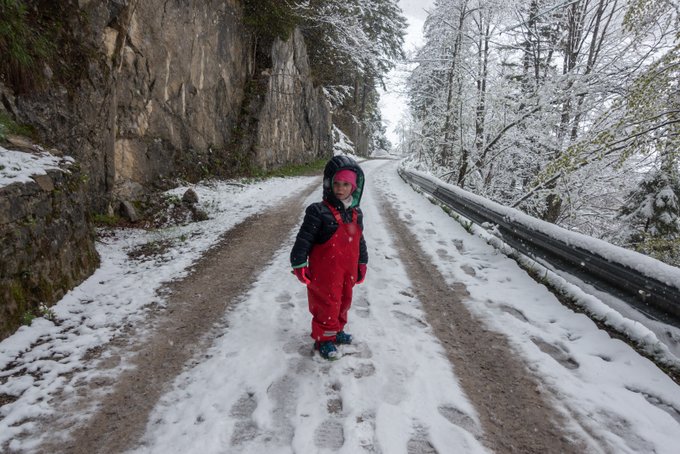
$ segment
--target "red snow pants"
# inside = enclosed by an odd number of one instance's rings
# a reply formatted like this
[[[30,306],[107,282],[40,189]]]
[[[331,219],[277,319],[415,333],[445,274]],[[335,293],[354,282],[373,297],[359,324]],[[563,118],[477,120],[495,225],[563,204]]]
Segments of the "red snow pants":
[[[309,269],[311,277],[311,281],[307,288],[309,308],[312,315],[312,332],[311,337],[318,341],[335,340],[336,333],[342,330],[347,322],[347,314],[351,304],[353,287],[357,279],[360,241],[362,232],[357,222],[357,211],[353,210],[351,223],[344,223],[338,211],[326,201],[326,206],[330,209],[338,225],[337,230],[329,240],[322,244],[315,244],[309,256]]]

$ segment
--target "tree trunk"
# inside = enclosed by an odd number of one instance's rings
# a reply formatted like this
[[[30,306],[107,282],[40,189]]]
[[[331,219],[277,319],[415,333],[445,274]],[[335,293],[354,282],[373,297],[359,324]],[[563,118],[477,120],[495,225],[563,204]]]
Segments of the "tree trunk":
[[[486,164],[485,129],[486,105],[486,92],[488,72],[489,43],[490,39],[490,21],[484,22],[484,15],[480,12],[479,21],[478,65],[477,88],[477,100],[475,120],[475,151],[477,156],[476,165],[480,173]],[[459,179],[458,184],[462,187],[464,183],[464,173]]]
[[[440,155],[441,165],[446,166],[450,165],[453,155],[452,144],[460,133],[458,123],[460,119],[458,115],[458,106],[454,105],[454,101],[460,104],[460,96],[456,101],[453,94],[458,94],[460,90],[459,77],[457,73],[463,35],[463,29],[465,20],[467,13],[467,0],[462,2],[458,25],[455,35],[452,51],[451,60],[447,78],[447,101],[446,105],[444,126],[443,127],[444,137]]]

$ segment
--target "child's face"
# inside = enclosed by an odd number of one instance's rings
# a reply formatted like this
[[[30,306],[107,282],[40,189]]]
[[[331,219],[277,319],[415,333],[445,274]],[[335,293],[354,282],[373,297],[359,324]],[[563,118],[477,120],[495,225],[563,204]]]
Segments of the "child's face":
[[[339,200],[343,200],[347,198],[352,192],[352,186],[349,182],[341,181],[333,181],[333,190],[334,194]]]

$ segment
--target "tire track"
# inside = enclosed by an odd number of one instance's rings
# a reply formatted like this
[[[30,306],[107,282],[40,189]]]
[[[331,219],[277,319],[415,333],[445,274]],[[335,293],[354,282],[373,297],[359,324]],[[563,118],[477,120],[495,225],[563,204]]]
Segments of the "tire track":
[[[587,444],[575,435],[563,431],[565,419],[550,403],[548,398],[542,394],[542,386],[536,378],[532,377],[511,347],[504,336],[486,329],[481,322],[473,318],[462,302],[468,295],[465,285],[455,284],[451,288],[431,260],[418,246],[418,239],[399,218],[397,211],[386,196],[382,194],[385,203],[381,204],[382,214],[388,227],[395,235],[395,245],[405,266],[417,297],[422,303],[428,319],[454,367],[454,371],[467,395],[477,409],[484,433],[480,439],[490,449],[497,452],[546,453],[588,453]]]
[[[139,340],[129,342],[125,349],[136,353],[130,363],[135,367],[121,375],[110,393],[101,402],[96,413],[83,425],[74,428],[71,439],[47,441],[38,452],[101,453],[119,453],[133,448],[144,434],[149,416],[159,399],[168,389],[190,359],[209,346],[216,321],[221,319],[226,310],[248,289],[254,276],[271,260],[281,243],[281,232],[291,231],[299,221],[299,212],[303,209],[302,202],[320,186],[317,180],[306,189],[284,199],[275,207],[248,218],[225,233],[221,240],[196,263],[187,277],[168,286],[171,293],[167,300],[167,309],[159,314],[152,333],[139,345]],[[59,412],[68,412],[68,408]]]

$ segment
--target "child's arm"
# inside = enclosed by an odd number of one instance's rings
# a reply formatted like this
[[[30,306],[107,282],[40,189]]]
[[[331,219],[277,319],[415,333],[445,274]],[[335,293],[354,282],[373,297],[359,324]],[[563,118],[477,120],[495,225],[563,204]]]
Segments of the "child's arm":
[[[368,256],[366,243],[364,239],[363,232],[360,239],[360,243],[359,262],[361,264],[367,264],[368,262]]]
[[[306,265],[309,254],[314,244],[321,226],[322,220],[317,204],[311,204],[306,210],[304,219],[296,238],[290,257],[291,267],[296,268]]]
[[[356,284],[360,284],[364,282],[366,276],[368,259],[368,255],[367,248],[365,240],[363,233],[363,214],[359,208],[357,208],[358,214],[358,223],[362,233],[360,238],[359,247],[359,253],[358,268],[357,279]]]
[[[360,240],[360,244],[359,263],[362,264],[368,264],[368,255],[367,248],[363,233],[364,228],[363,225],[363,214],[361,210],[357,207],[358,214],[358,218],[357,220],[362,233]]]

